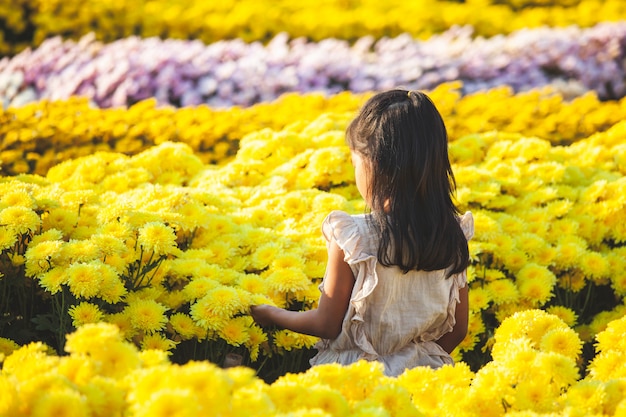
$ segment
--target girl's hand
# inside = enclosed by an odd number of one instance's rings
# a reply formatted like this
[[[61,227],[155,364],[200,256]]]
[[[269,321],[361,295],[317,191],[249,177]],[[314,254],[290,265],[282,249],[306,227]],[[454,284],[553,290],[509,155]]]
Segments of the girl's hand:
[[[250,313],[255,322],[262,327],[270,326],[274,324],[272,317],[273,311],[277,309],[276,307],[269,305],[263,304],[261,305],[254,305],[250,307]]]

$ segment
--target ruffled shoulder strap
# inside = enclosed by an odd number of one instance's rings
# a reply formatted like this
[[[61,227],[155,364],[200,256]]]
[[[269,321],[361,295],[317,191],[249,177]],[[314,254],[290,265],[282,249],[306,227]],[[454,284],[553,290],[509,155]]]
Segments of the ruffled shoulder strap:
[[[466,211],[459,219],[459,222],[462,230],[465,236],[468,241],[473,238],[474,234],[474,221],[472,213],[470,211]]]
[[[359,231],[359,227],[356,221],[352,216],[345,212],[336,210],[327,215],[322,224],[322,232],[327,242],[336,241],[338,245],[344,252],[344,260],[349,264],[356,262],[360,257],[362,249],[361,246],[361,235]]]

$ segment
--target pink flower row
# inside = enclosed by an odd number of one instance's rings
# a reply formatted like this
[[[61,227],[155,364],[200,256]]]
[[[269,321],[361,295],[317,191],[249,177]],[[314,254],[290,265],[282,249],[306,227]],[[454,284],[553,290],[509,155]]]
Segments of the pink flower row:
[[[367,36],[352,44],[339,39],[328,39],[318,42],[290,38],[285,34],[278,35],[266,45],[238,40],[221,41],[207,45],[197,41],[132,37],[106,44],[94,40],[94,36],[87,36],[76,42],[53,37],[37,48],[0,61],[0,104],[17,106],[41,99],[61,100],[76,95],[88,97],[95,105],[103,108],[127,106],[150,97],[165,105],[186,106],[205,103],[214,107],[245,106],[274,99],[286,92],[320,92],[331,94],[346,90],[354,92],[374,91],[400,86],[413,89],[431,89],[442,83],[457,80],[463,81],[463,92],[468,93],[501,85],[508,85],[518,92],[550,84],[557,85],[566,96],[594,90],[602,100],[620,98],[626,95],[626,21],[614,23],[602,23],[585,30],[577,27],[529,29],[490,38],[474,38],[471,27],[456,27],[422,42],[407,35],[376,40]]]

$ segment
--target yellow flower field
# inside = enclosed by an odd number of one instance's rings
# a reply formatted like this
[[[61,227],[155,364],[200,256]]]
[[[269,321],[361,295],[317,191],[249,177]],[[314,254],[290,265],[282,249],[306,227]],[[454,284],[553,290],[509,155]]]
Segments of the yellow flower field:
[[[62,354],[65,334],[87,323],[107,322],[119,325],[123,337],[139,347],[166,350],[176,362],[205,358],[221,365],[229,353],[239,354],[245,363],[272,377],[306,367],[306,356],[317,339],[283,331],[262,331],[247,314],[249,305],[264,302],[295,309],[315,307],[327,253],[318,227],[331,209],[360,213],[365,209],[356,189],[343,132],[352,113],[344,107],[359,100],[348,95],[338,100],[340,112],[320,112],[275,129],[261,127],[242,136],[232,157],[227,155],[217,164],[207,164],[191,144],[170,141],[149,146],[135,154],[104,152],[68,159],[50,168],[45,175],[25,174],[2,177],[0,184],[1,265],[4,276],[2,309],[8,319],[3,329],[8,334],[27,328]],[[610,321],[623,315],[626,286],[626,189],[626,149],[623,143],[626,123],[615,120],[615,110],[623,107],[622,103],[601,103],[591,124],[579,123],[561,143],[498,130],[467,134],[473,119],[461,117],[465,108],[500,95],[505,100],[535,100],[545,107],[552,103],[564,112],[594,98],[590,95],[566,104],[556,96],[531,94],[512,96],[501,90],[459,99],[444,86],[434,94],[451,121],[450,151],[458,184],[457,200],[461,209],[474,212],[477,230],[469,246],[474,260],[470,270],[470,333],[455,355],[476,370],[488,361],[496,326],[517,311],[539,307],[562,318],[588,346],[583,359],[589,360],[593,339]],[[26,299],[38,299],[37,311],[32,311]],[[33,109],[10,110],[20,114],[32,114]],[[598,133],[580,138],[595,125]],[[268,107],[280,111],[280,102]]]
[[[584,417],[626,416],[626,98],[606,100],[592,90],[574,97],[556,84],[520,93],[506,85],[465,95],[461,81],[442,84],[428,92],[446,122],[458,207],[473,212],[476,231],[470,245],[468,335],[452,354],[456,364],[438,369],[419,367],[389,378],[378,363],[361,361],[351,365],[308,366],[317,338],[275,328],[260,328],[249,315],[249,306],[264,303],[299,311],[316,307],[328,252],[319,227],[332,209],[361,214],[367,209],[358,191],[344,133],[350,120],[372,93],[292,94],[248,107],[215,108],[205,105],[177,108],[161,105],[152,97],[125,108],[99,108],[77,96],[63,101],[43,100],[18,107],[0,107],[0,417],[105,416],[267,416],[290,417],[371,416],[439,416]],[[626,19],[626,3],[621,0],[555,0],[283,1],[97,0],[0,0],[0,59],[7,59],[54,36],[77,40],[88,33],[105,42],[136,36],[194,40],[207,43],[229,39],[265,43],[282,32],[308,41],[378,39],[402,34],[424,40],[458,25],[471,25],[475,37],[503,36],[523,28],[585,26]],[[14,96],[23,85],[8,79],[0,68],[0,98]],[[624,57],[624,44],[606,42],[613,56]],[[25,66],[21,78],[34,77]],[[615,61],[616,75],[625,64]]]
[[[53,166],[68,159],[89,155],[98,151],[112,151],[132,155],[166,141],[185,142],[206,163],[223,164],[235,154],[240,140],[244,135],[266,128],[280,130],[293,123],[309,123],[323,114],[331,113],[345,124],[370,95],[345,92],[328,97],[312,93],[304,95],[288,94],[273,102],[258,104],[248,108],[218,109],[202,106],[177,109],[156,106],[156,101],[150,98],[127,109],[99,109],[91,107],[85,99],[75,98],[65,102],[43,101],[16,108],[0,109],[0,134],[5,138],[0,145],[0,154],[3,164],[3,173],[12,174],[33,173],[43,175]],[[495,130],[540,137],[556,145],[566,145],[607,129],[626,117],[626,100],[612,101],[601,101],[592,92],[568,101],[551,88],[515,94],[506,86],[479,93],[461,96],[459,83],[446,83],[441,85],[431,92],[446,122],[451,141],[472,133],[482,133]],[[501,112],[502,108],[516,108],[515,112]]]
[[[328,38],[353,40],[363,36],[396,36],[404,32],[423,39],[456,25],[471,25],[478,36],[492,36],[530,27],[578,25],[588,27],[602,21],[617,21],[626,18],[626,6],[621,0],[474,0],[462,2],[439,0],[425,0],[406,2],[396,0],[381,2],[369,0],[347,1],[326,0],[291,2],[282,0],[274,2],[246,0],[216,2],[200,2],[196,0],[137,1],[99,0],[78,1],[74,0],[0,0],[0,17],[6,21],[6,27],[0,34],[0,53],[12,54],[29,47],[35,47],[48,37],[59,35],[75,39],[93,31],[99,40],[110,41],[134,35],[180,39],[197,39],[209,43],[225,39],[240,38],[247,42],[268,40],[283,31],[294,37],[306,37],[317,41]]]
[[[381,365],[376,362],[361,361],[349,366],[319,365],[303,373],[283,375],[270,385],[255,376],[253,370],[243,367],[222,369],[209,362],[191,362],[181,365],[171,363],[161,350],[147,349],[140,351],[124,339],[117,326],[105,323],[87,324],[68,336],[66,356],[51,355],[44,344],[33,343],[16,350],[4,360],[0,383],[3,395],[0,405],[0,415],[67,416],[189,416],[204,415],[227,416],[438,416],[595,416],[622,415],[626,410],[626,367],[621,359],[624,351],[623,333],[626,329],[626,318],[614,320],[598,335],[597,356],[591,363],[589,375],[581,379],[577,367],[582,341],[560,317],[538,310],[528,310],[506,318],[495,333],[494,360],[474,373],[464,362],[438,369],[419,367],[408,371],[396,378],[385,377]]]

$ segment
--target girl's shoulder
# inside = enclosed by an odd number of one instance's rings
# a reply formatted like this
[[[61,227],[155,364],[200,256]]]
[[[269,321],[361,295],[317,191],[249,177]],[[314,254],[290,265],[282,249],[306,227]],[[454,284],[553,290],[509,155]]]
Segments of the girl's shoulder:
[[[322,224],[322,230],[325,234],[329,233],[335,235],[340,232],[343,234],[349,232],[358,232],[359,226],[361,223],[365,223],[365,215],[352,215],[340,210],[334,210],[327,215]]]
[[[367,230],[367,218],[370,214],[349,214],[346,212],[339,210],[334,210],[327,215],[323,222],[322,229],[326,229],[356,232]]]
[[[367,223],[367,215],[363,214],[351,215],[343,211],[336,210],[327,215],[322,224],[322,232],[327,241],[335,240],[341,248],[350,257],[359,257],[361,252],[370,252],[370,238]]]

